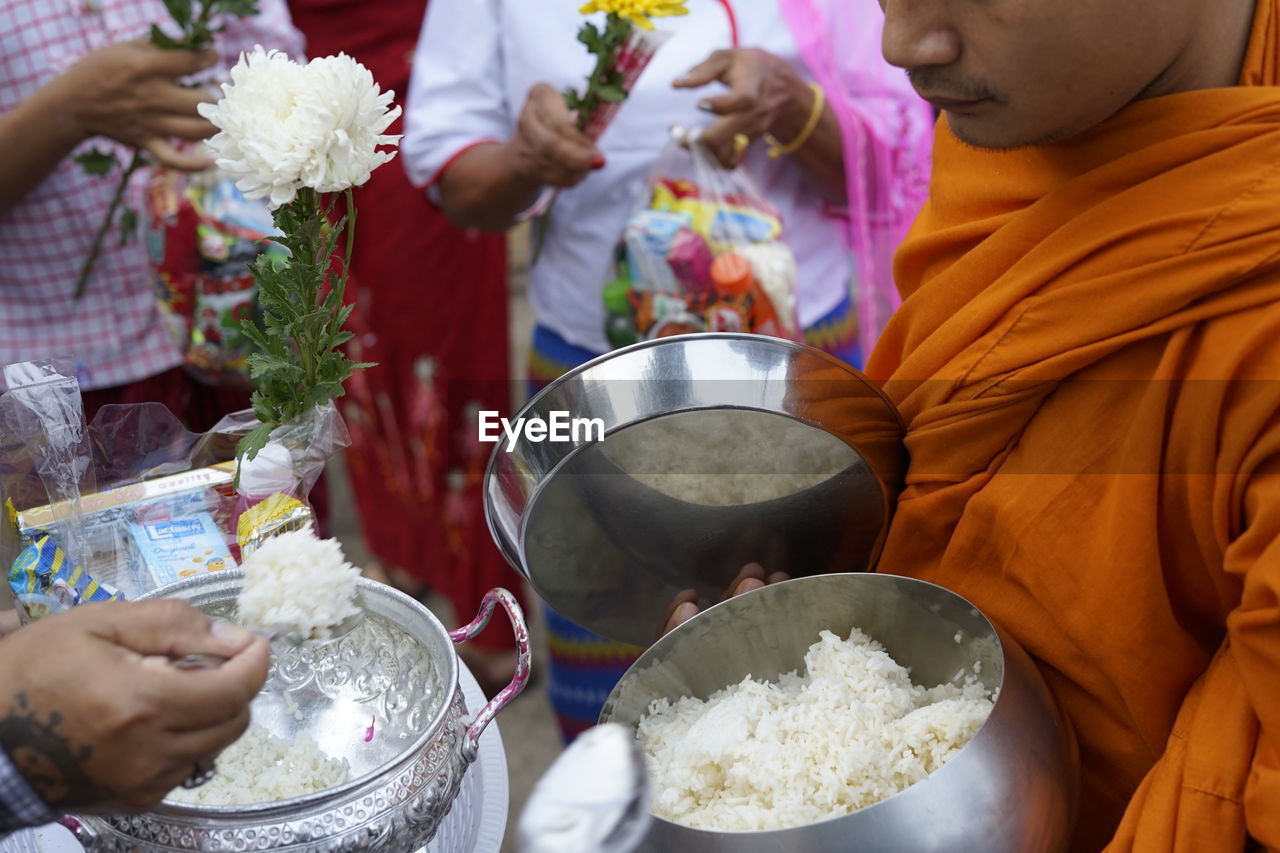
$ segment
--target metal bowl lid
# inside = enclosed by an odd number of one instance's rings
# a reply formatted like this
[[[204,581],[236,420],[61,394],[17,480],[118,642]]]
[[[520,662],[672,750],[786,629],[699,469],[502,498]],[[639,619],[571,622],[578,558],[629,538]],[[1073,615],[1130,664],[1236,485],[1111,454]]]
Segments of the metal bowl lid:
[[[490,458],[485,481],[485,510],[491,532],[506,558],[559,614],[584,627],[618,641],[648,646],[656,637],[663,612],[681,590],[695,589],[701,607],[716,603],[745,564],[752,562],[797,576],[871,569],[879,555],[905,467],[902,422],[890,401],[858,371],[814,348],[761,335],[715,333],[677,336],[648,341],[602,356],[562,376],[538,393],[513,420],[523,430],[515,443],[499,442]]]

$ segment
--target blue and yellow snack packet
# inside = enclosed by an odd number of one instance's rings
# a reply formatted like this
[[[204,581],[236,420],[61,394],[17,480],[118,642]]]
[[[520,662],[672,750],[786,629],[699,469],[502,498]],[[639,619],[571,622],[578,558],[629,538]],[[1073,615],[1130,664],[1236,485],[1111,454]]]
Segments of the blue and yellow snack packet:
[[[73,562],[47,531],[37,529],[26,536],[27,546],[16,557],[8,573],[8,581],[15,598],[26,607],[27,602],[40,603],[39,612],[34,614],[28,607],[28,617],[35,618],[57,605],[57,609],[66,609],[84,603],[123,600],[124,596],[114,588],[96,581],[81,567]]]

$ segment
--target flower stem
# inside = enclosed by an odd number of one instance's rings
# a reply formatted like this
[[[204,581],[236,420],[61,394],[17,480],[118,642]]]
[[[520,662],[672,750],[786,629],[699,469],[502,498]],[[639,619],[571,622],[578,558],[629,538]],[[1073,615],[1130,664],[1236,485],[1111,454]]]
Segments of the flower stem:
[[[338,301],[341,305],[345,291],[345,287],[350,272],[354,240],[355,227],[357,212],[354,202],[354,193],[352,188],[348,188],[344,191],[345,199],[345,210],[346,228],[343,266],[341,275],[338,281],[337,291],[339,297]]]
[[[532,255],[530,265],[535,265],[540,258],[550,225],[550,218],[555,205],[556,195],[549,201],[546,210],[533,222],[534,238]]]
[[[92,271],[105,241],[106,235],[112,224],[130,179],[135,172],[144,164],[145,160],[140,150],[134,149],[131,161],[122,176],[113,196],[107,213],[95,236],[92,246],[83,266],[76,286],[74,297],[77,301],[82,298]]]
[[[319,196],[309,188],[300,188],[294,203],[298,208],[301,232],[310,235],[311,243],[307,252],[317,272],[303,287],[303,298],[309,312],[316,306],[319,287],[316,279],[323,279],[327,258],[322,258],[324,240],[322,236],[323,214],[319,207]],[[317,367],[314,352],[314,337],[310,323],[300,323],[294,341],[304,372],[303,388],[314,387],[317,381]]]
[[[619,54],[631,34],[632,24],[627,20],[609,12],[602,32],[597,39],[586,34],[582,37],[588,44],[588,52],[596,57],[594,69],[588,77],[586,87],[578,103],[576,127],[584,132],[603,103],[599,91],[609,82],[608,78],[615,72]],[[535,221],[533,227],[533,246],[530,264],[536,264],[542,253],[549,228],[551,215],[558,193],[553,194],[545,210]],[[584,28],[583,33],[595,32]]]

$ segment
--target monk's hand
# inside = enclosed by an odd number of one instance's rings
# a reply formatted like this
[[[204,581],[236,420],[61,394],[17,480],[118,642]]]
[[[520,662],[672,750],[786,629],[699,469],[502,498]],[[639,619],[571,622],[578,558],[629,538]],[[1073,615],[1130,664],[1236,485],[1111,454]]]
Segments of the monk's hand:
[[[697,605],[697,592],[693,589],[687,589],[681,591],[665,609],[659,622],[658,631],[658,637],[661,638],[684,622],[687,621],[699,612]]]
[[[132,603],[87,604],[40,619],[0,641],[0,747],[34,790],[54,810],[118,811],[150,808],[193,773],[199,761],[215,755],[239,737],[249,724],[249,704],[267,679],[270,645],[240,628],[215,623],[188,603],[169,600]],[[228,658],[219,668],[207,670],[181,670],[170,661],[188,654],[210,654]]]
[[[771,584],[790,579],[790,574],[783,572],[766,573],[762,565],[753,562],[745,565],[729,585],[720,599],[721,603],[733,597]],[[697,605],[697,592],[691,588],[680,592],[667,607],[663,614],[659,636],[664,636],[699,613]]]
[[[519,173],[525,180],[538,185],[565,188],[573,187],[586,178],[592,171],[603,167],[605,160],[596,145],[579,129],[561,94],[544,82],[531,88],[518,120],[516,132],[507,143]]]
[[[791,65],[781,58],[760,49],[736,48],[718,51],[674,82],[675,88],[698,88],[718,81],[729,87],[728,93],[703,98],[698,107],[719,117],[701,133],[700,139],[725,168],[736,168],[750,144],[766,133],[772,133],[784,122],[797,99],[802,103],[808,103],[808,86]]]

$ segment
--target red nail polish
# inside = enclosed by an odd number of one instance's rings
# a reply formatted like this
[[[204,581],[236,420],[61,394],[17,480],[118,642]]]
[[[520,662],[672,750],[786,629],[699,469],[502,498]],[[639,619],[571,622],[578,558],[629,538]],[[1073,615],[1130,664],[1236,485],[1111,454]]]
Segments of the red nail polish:
[[[594,156],[591,162],[591,168],[594,170],[600,170],[605,166],[606,162],[603,156]]]

